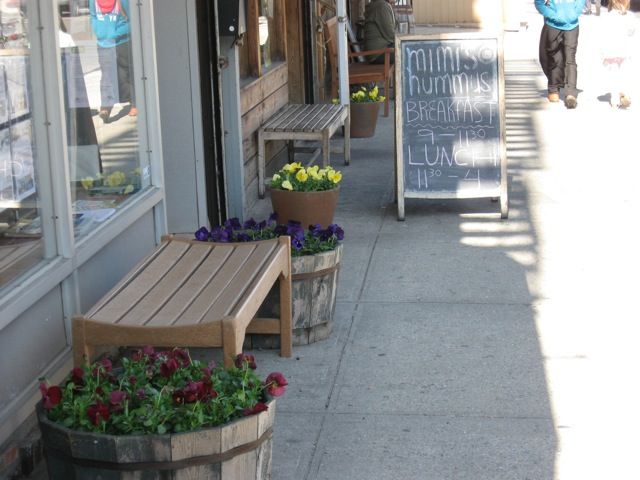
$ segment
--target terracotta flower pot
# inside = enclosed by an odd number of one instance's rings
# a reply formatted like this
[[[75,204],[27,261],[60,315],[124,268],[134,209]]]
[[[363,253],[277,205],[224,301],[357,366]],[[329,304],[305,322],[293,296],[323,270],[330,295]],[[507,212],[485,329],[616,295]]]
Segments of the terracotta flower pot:
[[[351,137],[362,138],[374,136],[379,112],[380,102],[368,102],[366,103],[350,103],[350,131]]]
[[[333,219],[339,193],[339,187],[330,190],[309,192],[290,191],[277,189],[270,189],[270,196],[274,212],[278,214],[278,222],[284,224],[291,220],[298,221],[301,223],[302,227],[306,228],[310,225],[320,224],[324,228],[333,223]]]

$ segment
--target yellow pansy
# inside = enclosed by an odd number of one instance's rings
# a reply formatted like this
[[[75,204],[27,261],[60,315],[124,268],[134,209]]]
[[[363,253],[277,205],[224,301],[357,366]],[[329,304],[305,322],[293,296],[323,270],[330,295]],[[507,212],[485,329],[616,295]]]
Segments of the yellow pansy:
[[[130,184],[125,187],[124,194],[129,194],[133,192],[134,190],[134,186],[131,184]]]
[[[304,168],[301,168],[296,174],[296,179],[301,182],[306,182],[309,176],[306,172]]]
[[[275,182],[276,181],[280,179],[281,178],[279,174],[278,175],[277,173],[273,175],[272,180],[273,181]]]
[[[120,171],[116,171],[106,177],[105,184],[110,187],[115,187],[119,186],[123,184],[126,178],[123,172]]]
[[[337,171],[334,171],[333,174],[333,178],[330,180],[335,184],[336,184],[340,182],[342,178],[342,176],[341,172]]]
[[[282,170],[286,172],[291,173],[295,171],[295,167],[294,164],[285,164],[282,169]]]
[[[289,180],[286,180],[282,182],[282,188],[286,190],[293,190],[293,187]]]
[[[93,187],[93,185],[94,181],[92,177],[86,177],[82,179],[81,178],[81,183],[82,187],[86,190],[88,190]]]

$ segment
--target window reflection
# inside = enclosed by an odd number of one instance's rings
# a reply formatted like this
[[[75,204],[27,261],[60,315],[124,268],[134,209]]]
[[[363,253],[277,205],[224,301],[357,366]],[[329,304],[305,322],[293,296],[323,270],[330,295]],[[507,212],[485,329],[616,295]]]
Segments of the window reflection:
[[[39,208],[37,167],[34,160],[36,155],[33,138],[30,71],[31,65],[31,54],[28,36],[29,30],[29,18],[25,0],[0,0],[0,288],[4,285],[40,261],[43,255],[42,228]]]
[[[131,46],[130,0],[59,0],[61,57],[71,184],[75,231],[77,237],[90,233],[103,222],[116,214],[117,210],[149,184],[149,166],[141,161],[138,146],[138,117]]]

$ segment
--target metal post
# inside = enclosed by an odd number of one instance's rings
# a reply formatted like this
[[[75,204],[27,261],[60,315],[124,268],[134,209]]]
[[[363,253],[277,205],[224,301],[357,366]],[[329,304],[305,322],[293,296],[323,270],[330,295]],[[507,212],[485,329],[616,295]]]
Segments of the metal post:
[[[349,105],[348,66],[347,56],[346,23],[348,20],[346,14],[346,0],[337,0],[336,4],[337,28],[337,45],[339,92],[340,103],[343,105]]]

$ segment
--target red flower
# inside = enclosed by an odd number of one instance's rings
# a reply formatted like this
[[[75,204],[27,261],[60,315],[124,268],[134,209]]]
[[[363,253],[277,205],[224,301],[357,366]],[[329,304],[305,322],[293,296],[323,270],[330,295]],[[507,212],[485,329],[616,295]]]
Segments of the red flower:
[[[249,368],[255,370],[257,367],[254,355],[241,353],[236,356],[235,362],[235,366],[240,369],[243,368],[245,363],[246,363]]]
[[[114,411],[122,411],[124,407],[124,402],[127,398],[127,394],[123,391],[118,390],[110,392],[109,401]]]
[[[150,357],[153,357],[155,353],[155,351],[154,347],[150,346],[145,346],[146,347],[143,347],[142,352],[145,356],[146,355]]]
[[[40,383],[40,391],[42,395],[43,401],[43,405],[46,410],[50,410],[61,402],[62,396],[62,389],[58,386],[53,386],[49,387],[44,383]]]
[[[87,414],[90,420],[94,425],[98,426],[102,422],[108,421],[109,417],[109,410],[106,404],[105,404],[97,400],[96,404],[89,406],[87,410]]]
[[[111,360],[107,358],[103,358],[99,363],[97,367],[93,369],[92,374],[94,376],[98,376],[99,373],[105,374],[111,372],[112,368],[112,364]]]
[[[174,358],[179,361],[182,367],[186,367],[190,365],[191,364],[191,360],[189,355],[187,351],[182,349],[177,349],[177,348],[173,350],[173,358]]]
[[[136,397],[140,400],[144,400],[146,397],[146,392],[144,388],[140,388],[136,393]]]
[[[244,417],[245,416],[247,416],[259,413],[268,410],[268,406],[264,403],[263,402],[259,402],[252,408],[247,408],[243,410]]]
[[[176,360],[172,358],[161,364],[161,375],[166,378],[168,378],[177,370],[179,366]]]
[[[276,397],[283,395],[285,392],[285,387],[289,384],[285,378],[282,373],[276,372],[272,372],[267,378],[265,384],[267,391],[271,396]]]
[[[173,392],[172,397],[175,404],[181,405],[185,403],[185,394],[183,390],[178,389]]]
[[[131,375],[129,378],[129,382],[131,386],[134,386],[137,382],[137,377],[135,375]]]
[[[84,383],[84,371],[82,368],[76,367],[71,370],[71,381],[77,386],[82,386]]]

